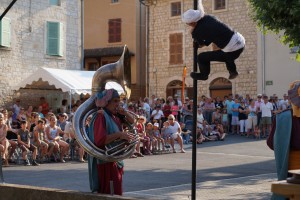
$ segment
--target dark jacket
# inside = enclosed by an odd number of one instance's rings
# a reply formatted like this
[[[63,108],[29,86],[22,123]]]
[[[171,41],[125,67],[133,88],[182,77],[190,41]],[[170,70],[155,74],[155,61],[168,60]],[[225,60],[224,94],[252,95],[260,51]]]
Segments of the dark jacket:
[[[234,34],[234,31],[228,26],[222,22],[217,19],[216,17],[209,15],[205,15],[203,18],[198,21],[196,26],[193,31],[192,34],[193,39],[200,45],[204,45],[208,46],[212,43],[216,44],[219,48],[223,49],[229,42]]]

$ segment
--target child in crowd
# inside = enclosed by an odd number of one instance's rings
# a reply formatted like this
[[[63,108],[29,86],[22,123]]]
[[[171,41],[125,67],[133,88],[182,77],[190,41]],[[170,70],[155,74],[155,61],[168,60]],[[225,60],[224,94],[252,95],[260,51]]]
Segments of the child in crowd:
[[[168,130],[169,124],[168,120],[167,122],[166,120],[163,124],[163,126],[161,130],[161,134],[163,139],[164,139],[165,143],[165,147],[168,148],[170,148],[170,138],[171,136],[169,128]]]
[[[165,145],[164,140],[161,136],[159,128],[159,123],[154,123],[153,130],[154,134],[154,138],[157,140],[158,146],[158,150],[160,151],[162,151],[160,150],[165,151]],[[162,144],[162,149],[160,145],[160,144]]]
[[[153,124],[152,123],[148,123],[146,127],[146,136],[150,138],[150,144],[151,148],[150,146],[152,152],[157,150],[157,140],[154,136],[153,128]]]
[[[228,123],[228,118],[226,117],[228,117],[227,113],[227,109],[223,109],[222,116],[222,124],[225,131],[228,132],[228,126],[229,128]]]
[[[22,151],[22,156],[24,161],[24,165],[26,166],[30,166],[31,165],[30,162],[27,157],[27,153],[30,151],[32,151],[33,152],[32,157],[33,158],[32,163],[33,166],[37,166],[39,165],[36,161],[37,151],[37,147],[30,143],[30,134],[28,129],[26,129],[27,125],[27,121],[23,120],[19,123],[21,124],[21,128],[18,132],[18,144]]]

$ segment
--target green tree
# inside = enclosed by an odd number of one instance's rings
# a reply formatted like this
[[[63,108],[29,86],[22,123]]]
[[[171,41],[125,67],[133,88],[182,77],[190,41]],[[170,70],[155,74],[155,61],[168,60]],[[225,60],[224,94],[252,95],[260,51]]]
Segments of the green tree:
[[[300,45],[300,0],[248,0],[251,6],[252,12],[252,16],[255,22],[264,30],[269,30],[278,33],[283,30],[283,34],[281,39],[284,44],[288,44],[290,48]],[[296,60],[300,62],[300,50],[299,48],[296,56]]]

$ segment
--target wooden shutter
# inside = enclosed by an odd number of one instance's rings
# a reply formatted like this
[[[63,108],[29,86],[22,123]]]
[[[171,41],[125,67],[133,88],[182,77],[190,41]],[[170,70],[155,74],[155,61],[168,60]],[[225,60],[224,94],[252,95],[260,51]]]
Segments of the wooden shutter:
[[[58,22],[47,22],[47,53],[48,55],[57,56],[63,56],[63,24]]]
[[[121,42],[121,19],[119,18],[117,19],[109,19],[108,24],[108,36],[109,34],[108,42],[111,43],[117,42]]]
[[[183,62],[183,52],[182,54],[183,49],[182,44],[183,46],[183,37],[182,33],[176,33],[174,34],[170,34],[169,39],[170,47],[169,51],[170,57],[170,64],[182,64]]]
[[[11,47],[11,20],[8,18],[4,17],[0,22],[0,46],[9,47]]]

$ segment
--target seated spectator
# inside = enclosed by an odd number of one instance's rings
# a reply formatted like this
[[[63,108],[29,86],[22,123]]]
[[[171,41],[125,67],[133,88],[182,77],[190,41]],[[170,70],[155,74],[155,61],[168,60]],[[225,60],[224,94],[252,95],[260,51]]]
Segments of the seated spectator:
[[[146,136],[150,138],[150,149],[151,147],[150,151],[153,153],[155,151],[157,151],[157,140],[154,136],[153,127],[152,123],[148,123],[146,127]]]
[[[50,119],[50,123],[48,127],[46,128],[46,132],[47,138],[48,138],[50,142],[54,142],[57,149],[58,146],[60,153],[60,162],[65,162],[64,158],[65,154],[69,151],[69,144],[62,140],[62,139],[60,136],[60,134],[63,134],[62,130],[56,125],[57,120],[55,116],[51,116]],[[54,159],[55,161],[55,158]]]
[[[185,124],[181,122],[179,123],[182,131],[181,134],[183,140],[185,144],[188,144],[190,141],[190,135],[191,131],[186,129],[185,126]]]
[[[166,120],[163,124],[163,126],[161,130],[161,135],[165,142],[165,146],[166,148],[170,148],[171,140],[171,138],[170,129],[168,129],[169,125],[169,122],[167,121]]]
[[[149,155],[151,154],[150,147],[150,138],[146,136],[145,128],[146,118],[143,116],[139,116],[137,127],[137,131],[139,136],[140,142],[144,143],[143,144],[143,152],[145,155]],[[135,150],[139,153],[140,153],[140,147],[139,149]],[[135,156],[139,156],[141,155],[137,155]],[[140,146],[139,143],[138,146]]]
[[[180,149],[181,153],[185,153],[185,150],[183,148],[183,141],[181,135],[180,135],[182,131],[181,132],[181,128],[179,124],[175,119],[174,115],[170,114],[168,118],[169,124],[168,130],[169,129],[170,129],[171,139],[171,144],[173,151],[173,153],[176,153],[176,151],[174,147],[175,140],[177,141],[180,147]]]
[[[21,128],[18,133],[18,145],[21,149],[22,151],[22,155],[23,161],[25,166],[30,166],[31,164],[27,157],[28,152],[31,151],[32,151],[32,164],[33,166],[37,166],[39,165],[36,161],[37,151],[37,147],[30,143],[30,134],[28,129],[26,129],[27,125],[27,122],[24,120],[20,122],[21,124]]]
[[[40,160],[43,161],[48,155],[48,145],[46,141],[45,126],[45,122],[42,120],[38,120],[37,124],[34,128],[33,133],[34,133],[33,142],[34,146],[36,146],[41,151]]]
[[[76,152],[78,152],[79,159],[77,160],[80,162],[86,162],[84,159],[84,153],[85,155],[84,149],[80,146],[75,137],[75,132],[72,126],[72,124],[71,122],[67,122],[65,126],[65,129],[63,139],[65,141],[69,144],[70,152],[72,160]],[[86,130],[88,130],[89,125],[91,118],[91,116],[89,116],[86,121]]]
[[[204,126],[203,133],[206,140],[211,141],[216,141],[220,140],[223,141],[225,139],[226,133],[224,133],[224,130],[222,124],[220,124],[216,119],[215,123],[216,122],[215,126],[211,126],[211,125]]]
[[[0,114],[0,154],[2,155],[3,165],[6,166],[8,165],[8,151],[9,143],[7,139],[6,140],[7,130],[7,126],[8,125],[4,124],[4,116],[1,112]]]
[[[218,120],[220,123],[222,119],[221,107],[216,107],[216,111],[212,113],[212,124],[215,124],[215,120]]]
[[[165,145],[164,140],[161,136],[159,128],[159,124],[158,123],[154,123],[153,130],[154,134],[154,138],[157,140],[158,146],[158,150],[160,151],[162,151],[160,150],[165,151]],[[161,147],[160,143],[161,145],[162,143],[162,149]]]

